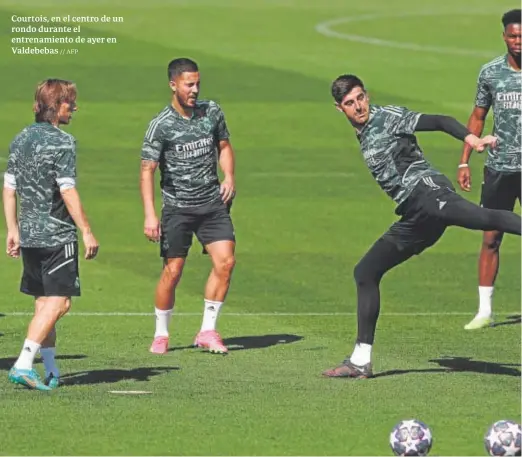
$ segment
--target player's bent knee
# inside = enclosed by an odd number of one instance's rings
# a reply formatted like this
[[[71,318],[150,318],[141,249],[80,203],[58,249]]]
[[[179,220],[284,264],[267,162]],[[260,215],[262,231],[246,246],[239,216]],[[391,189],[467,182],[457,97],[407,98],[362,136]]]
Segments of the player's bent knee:
[[[360,287],[366,285],[370,283],[379,282],[379,275],[375,268],[374,268],[367,262],[364,259],[356,265],[354,269],[354,277],[356,284]]]
[[[70,298],[67,298],[64,303],[63,308],[63,314],[66,314],[71,308],[72,303]]]
[[[183,269],[184,262],[178,262],[172,261],[167,263],[164,267],[162,277],[162,282],[165,282],[172,286],[176,285],[180,280]]]
[[[500,248],[501,242],[501,237],[500,239],[496,238],[488,238],[484,237],[482,244],[482,249],[488,251],[494,252],[498,252]]]
[[[46,304],[44,309],[51,309],[52,314],[56,315],[57,318],[59,318],[66,314],[69,310],[71,306],[71,301],[70,297],[47,297]]]
[[[224,275],[230,275],[235,267],[236,261],[234,255],[228,255],[217,259],[214,263],[214,268],[219,274]]]
[[[484,250],[497,252],[499,249],[502,242],[503,236],[503,232],[493,231],[484,232],[482,243],[482,249]]]

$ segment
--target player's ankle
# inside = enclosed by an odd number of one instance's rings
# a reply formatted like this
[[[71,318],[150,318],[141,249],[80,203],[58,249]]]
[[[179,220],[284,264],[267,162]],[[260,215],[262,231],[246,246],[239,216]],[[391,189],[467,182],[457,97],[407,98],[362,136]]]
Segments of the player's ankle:
[[[357,343],[352,354],[350,358],[351,363],[358,366],[362,366],[366,365],[371,362],[371,357],[372,345],[364,343]]]

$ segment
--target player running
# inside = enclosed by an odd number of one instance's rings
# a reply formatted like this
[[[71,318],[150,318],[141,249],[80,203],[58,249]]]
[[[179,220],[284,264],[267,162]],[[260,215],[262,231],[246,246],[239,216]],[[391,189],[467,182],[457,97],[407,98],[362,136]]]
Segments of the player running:
[[[57,79],[48,79],[37,86],[34,106],[35,122],[21,131],[11,143],[6,173],[4,175],[3,203],[7,229],[7,255],[17,259],[21,254],[23,261],[21,292],[35,297],[35,312],[19,357],[7,376],[11,382],[39,390],[49,390],[58,387],[60,374],[55,362],[56,322],[67,313],[71,305],[71,297],[80,295],[78,256],[77,227],[81,230],[85,247],[85,259],[91,259],[96,256],[99,246],[91,230],[76,188],[76,143],[73,136],[58,128],[70,123],[73,112],[77,110],[75,85],[69,81]],[[33,366],[34,359],[39,351],[42,357],[45,369],[45,380],[41,379]],[[17,194],[19,198],[19,219],[17,219]]]
[[[160,241],[164,267],[156,289],[155,309],[156,319],[156,329],[150,352],[160,354],[167,353],[169,340],[169,325],[175,301],[175,294],[192,241],[194,232],[212,261],[212,269],[205,288],[203,321],[193,345],[205,348],[212,352],[223,354],[229,352],[216,329],[217,318],[229,289],[232,273],[235,263],[235,233],[228,209],[235,195],[234,155],[224,114],[219,105],[213,101],[199,101],[200,75],[197,64],[190,59],[180,58],[170,62],[168,68],[169,85],[172,91],[172,101],[149,124],[142,147],[141,162],[141,194],[145,213],[144,232],[150,241]],[[156,215],[154,200],[154,172],[160,167],[162,197],[163,201],[161,223]],[[224,178],[220,185],[217,172],[218,162],[223,172]]]
[[[481,139],[471,133],[452,117],[417,113],[402,107],[370,105],[369,98],[362,81],[354,75],[342,75],[333,82],[332,93],[337,109],[345,115],[355,130],[364,159],[374,178],[385,192],[397,203],[396,214],[402,216],[376,242],[355,267],[354,273],[357,289],[357,299],[358,333],[354,351],[340,366],[324,372],[324,376],[335,377],[368,378],[373,376],[371,360],[371,353],[380,307],[380,282],[385,273],[413,256],[417,255],[437,242],[448,226],[458,226],[475,230],[494,230],[521,235],[521,218],[510,211],[481,208],[458,195],[448,178],[433,168],[425,158],[415,136],[418,131],[442,131],[462,141],[479,152],[496,143],[496,137],[490,136]]]
[[[474,108],[467,125],[469,131],[477,135],[482,134],[489,110],[493,107],[494,124],[493,133],[498,139],[496,146],[489,148],[483,174],[481,205],[486,208],[513,211],[517,198],[520,204],[521,194],[521,122],[522,98],[521,87],[522,83],[521,62],[521,27],[522,17],[520,8],[505,13],[502,18],[504,29],[503,37],[507,47],[507,54],[494,59],[482,67],[478,78],[477,91]],[[479,258],[479,309],[474,319],[463,327],[468,330],[477,329],[489,326],[493,323],[492,310],[492,300],[495,282],[499,268],[499,251],[503,236],[503,231],[485,231]],[[468,166],[472,150],[469,146],[465,144],[458,168],[457,182],[464,191],[471,191],[471,172]]]

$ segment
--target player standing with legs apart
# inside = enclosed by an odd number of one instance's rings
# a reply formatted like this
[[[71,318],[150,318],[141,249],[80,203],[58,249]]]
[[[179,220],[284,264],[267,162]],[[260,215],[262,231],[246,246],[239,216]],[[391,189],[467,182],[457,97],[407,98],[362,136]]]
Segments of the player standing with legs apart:
[[[521,25],[522,17],[520,9],[508,11],[502,18],[504,32],[503,36],[507,47],[507,54],[499,57],[484,65],[479,73],[475,106],[467,125],[470,132],[481,136],[489,110],[493,107],[494,125],[493,133],[498,139],[497,145],[489,149],[484,169],[481,202],[483,208],[513,210],[517,199],[521,200],[521,122],[522,98],[521,87],[522,83],[521,62]],[[492,312],[492,300],[495,282],[499,268],[499,251],[503,236],[502,231],[486,231],[483,235],[483,240],[479,258],[479,309],[474,319],[463,327],[468,330],[477,329],[489,326],[493,323]],[[458,169],[457,181],[464,191],[471,191],[471,173],[468,165],[472,150],[469,146],[465,144]]]
[[[10,382],[39,390],[50,390],[59,386],[59,371],[55,363],[56,323],[71,307],[71,297],[80,295],[78,256],[77,227],[81,230],[85,247],[85,259],[93,259],[97,254],[98,244],[92,233],[76,188],[76,146],[74,137],[60,129],[60,125],[69,124],[73,112],[77,110],[76,101],[76,87],[72,82],[58,79],[48,79],[37,86],[34,106],[35,122],[20,132],[11,143],[6,173],[4,175],[3,203],[7,229],[7,254],[14,258],[23,257],[23,274],[21,284],[21,292],[35,297],[35,312],[19,357],[8,375]],[[33,361],[39,350],[45,367],[45,381],[33,368]],[[17,216],[17,195],[19,199],[19,220]]]
[[[228,292],[235,261],[235,234],[229,211],[230,205],[235,195],[234,156],[224,115],[219,105],[213,101],[199,101],[200,75],[197,64],[190,59],[180,58],[170,62],[168,66],[169,85],[172,91],[172,101],[150,123],[143,142],[141,158],[141,192],[145,215],[144,232],[150,241],[160,241],[164,267],[157,285],[155,302],[156,328],[150,352],[160,354],[167,353],[169,338],[169,325],[175,301],[175,291],[181,277],[194,233],[212,259],[212,269],[205,288],[203,322],[194,342],[195,346],[207,349],[211,352],[224,354],[229,352],[216,329],[217,318]],[[163,201],[161,223],[156,215],[154,200],[154,174],[159,164],[160,169],[162,197]],[[217,171],[218,162],[225,176],[220,185]]]
[[[372,378],[371,352],[380,308],[380,281],[385,273],[413,256],[417,255],[437,242],[448,226],[458,226],[474,230],[494,230],[521,235],[521,218],[510,211],[482,208],[468,201],[456,193],[449,179],[433,168],[425,158],[415,136],[418,131],[442,131],[458,139],[480,152],[488,145],[495,146],[496,137],[490,136],[480,139],[453,118],[448,116],[423,114],[411,111],[403,107],[370,105],[369,98],[362,81],[354,75],[342,75],[333,82],[332,93],[337,109],[345,115],[355,130],[364,159],[372,175],[386,193],[397,203],[396,214],[402,216],[376,242],[355,267],[354,273],[357,289],[357,305],[358,333],[354,352],[339,367],[323,372],[326,377]]]

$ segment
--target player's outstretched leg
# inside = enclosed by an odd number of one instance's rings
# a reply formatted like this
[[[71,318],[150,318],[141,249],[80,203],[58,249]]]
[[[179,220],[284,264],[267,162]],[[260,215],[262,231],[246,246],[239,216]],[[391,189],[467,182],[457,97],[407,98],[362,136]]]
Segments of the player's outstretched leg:
[[[228,350],[216,328],[218,316],[229,289],[232,274],[235,264],[235,257],[234,255],[235,243],[227,240],[214,242],[204,246],[212,258],[212,269],[207,282],[205,290],[204,313],[201,328],[194,341],[194,346],[204,348],[213,353],[226,354]]]
[[[522,231],[522,220],[520,216],[511,211],[483,208],[473,203],[458,195],[454,195],[450,202],[437,212],[438,217],[442,220],[449,226],[457,226],[474,230],[503,232],[520,236]]]
[[[411,257],[415,253],[410,249],[399,249],[397,245],[391,241],[381,237],[355,267],[354,274],[357,287],[357,310],[358,332],[356,344],[352,355],[344,360],[340,366],[323,372],[325,377],[345,377],[361,379],[373,377],[371,358],[371,352],[375,334],[376,326],[380,310],[380,281],[386,272]]]
[[[164,263],[164,267],[156,288],[155,307],[155,315],[156,317],[154,338],[149,350],[152,354],[164,354],[168,351],[169,339],[169,326],[172,315],[175,299],[175,289],[181,278],[183,267],[185,262],[185,258],[178,257],[176,258],[167,258]]]
[[[29,326],[27,336],[18,359],[9,372],[8,377],[9,381],[15,384],[19,384],[31,389],[46,391],[53,389],[44,383],[37,372],[33,367],[34,359],[39,350],[59,319],[69,310],[71,302],[69,297],[39,297],[36,299],[45,303],[42,307],[36,310],[35,314]]]

